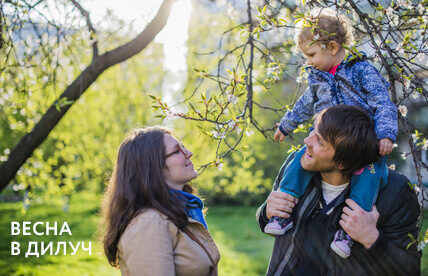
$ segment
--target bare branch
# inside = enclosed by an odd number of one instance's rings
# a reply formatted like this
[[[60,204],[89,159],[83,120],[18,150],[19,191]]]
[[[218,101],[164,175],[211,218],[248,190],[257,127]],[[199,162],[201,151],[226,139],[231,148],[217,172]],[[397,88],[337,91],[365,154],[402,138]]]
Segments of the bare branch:
[[[71,1],[85,18],[87,23],[87,25],[91,34],[90,37],[93,42],[92,46],[93,48],[93,59],[99,58],[98,57],[98,50],[97,43],[98,43],[96,35],[96,31],[91,21],[89,12],[82,7],[76,0],[71,0]]]

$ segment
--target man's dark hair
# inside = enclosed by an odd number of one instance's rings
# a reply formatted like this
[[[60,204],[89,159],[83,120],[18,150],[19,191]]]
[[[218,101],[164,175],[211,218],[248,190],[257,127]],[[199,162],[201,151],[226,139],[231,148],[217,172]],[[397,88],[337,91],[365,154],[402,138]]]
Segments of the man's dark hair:
[[[339,105],[329,107],[318,114],[315,120],[317,125],[319,134],[328,142],[332,144],[335,149],[335,154],[332,160],[343,166],[342,173],[346,174],[350,174],[367,165],[375,161],[379,158],[377,142],[378,140],[374,130],[374,124],[368,113],[360,107],[348,105]]]

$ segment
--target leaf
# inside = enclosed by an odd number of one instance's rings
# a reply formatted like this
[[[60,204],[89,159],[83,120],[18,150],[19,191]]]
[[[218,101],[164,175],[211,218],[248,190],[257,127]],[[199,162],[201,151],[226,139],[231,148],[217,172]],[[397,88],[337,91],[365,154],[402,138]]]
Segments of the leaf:
[[[153,95],[147,93],[147,94],[151,99],[156,100],[157,98]]]

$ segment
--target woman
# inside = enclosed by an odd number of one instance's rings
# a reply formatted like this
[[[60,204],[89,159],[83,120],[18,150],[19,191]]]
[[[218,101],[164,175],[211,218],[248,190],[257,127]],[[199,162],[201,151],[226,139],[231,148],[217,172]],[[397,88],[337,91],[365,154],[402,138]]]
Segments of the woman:
[[[119,149],[117,161],[109,183],[103,210],[107,230],[103,241],[105,253],[110,264],[115,267],[118,265],[123,275],[217,275],[217,265],[220,257],[219,252],[208,230],[202,213],[203,203],[199,198],[192,194],[193,190],[187,183],[196,178],[197,174],[190,159],[193,153],[185,148],[172,134],[171,130],[160,127],[150,127],[136,131],[122,143]]]

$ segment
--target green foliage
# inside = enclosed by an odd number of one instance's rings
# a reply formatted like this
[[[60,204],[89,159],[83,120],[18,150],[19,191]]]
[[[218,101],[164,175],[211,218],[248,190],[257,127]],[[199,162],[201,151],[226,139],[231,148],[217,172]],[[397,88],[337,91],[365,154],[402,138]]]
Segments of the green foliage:
[[[99,212],[100,196],[95,196],[92,192],[82,191],[71,198],[69,212],[65,213],[56,206],[44,203],[34,205],[25,215],[21,211],[21,203],[0,202],[0,229],[2,236],[0,243],[0,270],[2,275],[92,275],[120,275],[120,271],[111,267],[102,253],[102,246],[99,242],[97,229],[100,219]],[[264,275],[270,258],[274,239],[261,233],[258,229],[255,219],[256,207],[251,208],[239,206],[216,206],[210,205],[206,216],[209,229],[219,249],[221,256],[219,267],[220,275]],[[80,248],[74,256],[70,254],[53,256],[45,255],[38,258],[31,256],[25,259],[25,253],[29,241],[45,242],[46,244],[52,241],[55,249],[56,242],[61,241],[72,242],[74,246],[79,242],[85,242],[85,246],[92,241],[92,256]],[[52,235],[46,236],[25,235],[10,236],[12,221],[50,222],[51,226],[56,220],[60,226],[66,220],[73,235],[56,236]],[[12,240],[21,243],[21,256],[11,256],[10,250]],[[241,225],[235,224],[238,219]],[[37,229],[41,231],[41,227]]]
[[[30,198],[38,198],[54,202],[61,203],[61,195],[70,195],[84,188],[89,188],[98,193],[104,190],[104,185],[113,167],[118,147],[125,136],[132,128],[152,123],[152,115],[145,92],[159,93],[163,78],[162,64],[158,62],[163,56],[156,44],[148,47],[148,54],[142,53],[139,57],[144,59],[146,66],[142,67],[137,60],[130,60],[105,72],[72,107],[40,147],[36,149],[31,157],[19,171],[12,185],[21,189],[30,189]],[[77,77],[78,71],[72,67],[66,67],[56,72],[56,77],[63,80],[54,84],[37,78],[33,80],[32,75],[38,75],[33,71],[42,70],[41,68],[23,68],[22,71],[29,70],[28,75],[22,75],[23,81],[33,92],[24,94],[15,92],[17,83],[12,82],[13,71],[4,71],[2,75],[3,81],[0,85],[2,91],[8,91],[8,97],[3,96],[5,103],[1,107],[0,117],[3,122],[0,134],[1,145],[0,153],[5,153],[5,158],[22,136],[32,128],[46,110],[55,100],[58,86],[65,87],[66,77],[63,72],[71,70],[72,77]],[[73,103],[65,98],[61,98],[56,104],[57,109]],[[62,58],[71,60],[65,50]],[[41,81],[44,85],[39,87]],[[32,81],[34,86],[29,85]]]

